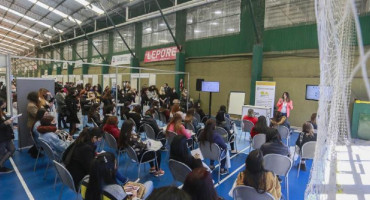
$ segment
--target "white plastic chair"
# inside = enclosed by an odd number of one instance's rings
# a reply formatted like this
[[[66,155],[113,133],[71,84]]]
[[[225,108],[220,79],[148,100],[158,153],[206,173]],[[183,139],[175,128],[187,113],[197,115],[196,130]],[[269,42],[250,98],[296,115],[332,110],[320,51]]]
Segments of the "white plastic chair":
[[[287,126],[280,125],[277,127],[277,129],[282,139],[286,139],[286,143],[289,148],[290,132],[289,128],[285,127]]]
[[[289,180],[288,176],[292,166],[292,161],[289,157],[278,154],[268,154],[264,156],[264,167],[266,170],[274,172],[274,174],[275,174],[279,176],[284,176],[285,178],[285,182],[287,194],[287,200],[289,200]]]
[[[253,137],[251,147],[249,149],[249,153],[253,147],[254,150],[255,149],[260,149],[261,146],[266,143],[266,134],[262,133],[260,133],[258,134]]]
[[[152,161],[156,162],[157,158],[156,157],[156,152],[154,151],[145,151],[141,157],[141,159],[139,160],[136,153],[132,147],[130,146],[126,148],[127,155],[128,155],[131,160],[136,162],[138,166],[138,178],[140,178],[140,168],[141,164],[144,164]],[[144,162],[141,160],[144,158],[145,154],[152,153],[150,152],[154,153],[154,158],[146,161]]]
[[[199,147],[204,158],[206,158],[212,160],[218,161],[220,164],[218,168],[218,184],[220,181],[221,161],[224,159],[226,159],[226,156],[222,158],[221,155],[222,152],[221,151],[220,147],[216,144],[215,143],[209,144],[211,143],[207,141],[203,143],[199,143]]]
[[[313,159],[315,154],[316,142],[317,141],[311,141],[309,142],[304,143],[300,152],[300,160],[298,164],[299,165],[298,170],[297,177],[298,179],[299,175],[301,164],[302,159]]]
[[[169,161],[169,168],[174,179],[174,183],[176,181],[183,183],[184,183],[185,180],[187,175],[191,172],[192,172],[191,168],[190,168],[185,164],[181,162],[171,159]]]
[[[245,139],[246,137],[247,132],[250,133],[251,133],[251,131],[254,126],[254,125],[251,121],[247,120],[242,120],[241,128],[242,134],[244,131],[245,135]],[[241,135],[239,139],[240,141],[241,137]]]
[[[257,192],[255,188],[249,186],[239,185],[241,186],[236,186],[233,191],[233,199],[236,200],[275,200],[273,196],[269,193],[268,192],[262,193],[263,194]]]
[[[55,166],[57,173],[59,177],[62,181],[63,184],[61,189],[60,192],[59,197],[58,199],[60,200],[62,196],[62,193],[64,186],[65,185],[75,192],[76,194],[76,200],[77,198],[78,200],[80,191],[76,191],[76,190],[73,178],[72,177],[68,170],[61,164],[54,160],[53,161],[53,162]]]
[[[215,129],[218,134],[220,134],[220,135],[223,139],[226,144],[229,144],[234,143],[235,149],[237,152],[237,146],[235,140],[235,134],[231,134],[229,138],[228,132],[223,128],[221,127],[216,127],[216,129]]]
[[[117,141],[116,140],[113,136],[113,135],[110,134],[106,132],[104,134],[104,140],[107,144],[109,148],[113,149],[117,155],[117,166],[119,166],[120,158],[119,160],[121,153],[122,155],[122,151],[123,152],[125,151],[123,150],[118,149]]]

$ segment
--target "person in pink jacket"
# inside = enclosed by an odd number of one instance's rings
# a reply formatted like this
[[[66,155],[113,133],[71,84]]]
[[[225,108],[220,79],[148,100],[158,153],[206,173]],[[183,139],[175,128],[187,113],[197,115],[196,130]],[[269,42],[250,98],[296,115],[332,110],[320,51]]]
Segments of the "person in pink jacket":
[[[278,112],[279,110],[282,114],[282,115],[287,117],[288,119],[290,115],[290,112],[293,108],[293,101],[290,99],[289,94],[288,92],[284,92],[282,96],[283,97],[279,99],[276,105],[278,108]]]
[[[185,128],[181,122],[182,122],[182,117],[179,113],[175,113],[173,117],[170,121],[168,125],[167,124],[166,134],[169,131],[177,133],[179,135],[183,135],[188,139],[192,138],[191,137],[191,131],[190,131],[186,129]]]

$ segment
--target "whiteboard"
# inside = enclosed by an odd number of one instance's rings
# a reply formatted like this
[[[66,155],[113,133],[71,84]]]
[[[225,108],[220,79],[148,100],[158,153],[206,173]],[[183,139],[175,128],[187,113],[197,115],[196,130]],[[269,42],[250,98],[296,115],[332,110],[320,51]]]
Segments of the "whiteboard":
[[[230,91],[229,97],[228,112],[229,114],[242,115],[242,108],[244,104],[245,100],[245,97],[246,93],[244,92],[236,92],[232,91],[231,93]]]

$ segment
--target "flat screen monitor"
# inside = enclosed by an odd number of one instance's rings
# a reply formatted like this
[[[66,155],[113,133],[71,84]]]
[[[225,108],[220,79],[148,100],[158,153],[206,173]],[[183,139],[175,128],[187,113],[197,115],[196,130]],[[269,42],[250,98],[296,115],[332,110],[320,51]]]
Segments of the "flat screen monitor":
[[[211,82],[203,81],[202,84],[202,92],[211,92],[218,93],[219,91],[219,82]]]
[[[307,100],[311,100],[318,101],[320,97],[320,87],[317,85],[306,85],[306,94],[305,99]]]

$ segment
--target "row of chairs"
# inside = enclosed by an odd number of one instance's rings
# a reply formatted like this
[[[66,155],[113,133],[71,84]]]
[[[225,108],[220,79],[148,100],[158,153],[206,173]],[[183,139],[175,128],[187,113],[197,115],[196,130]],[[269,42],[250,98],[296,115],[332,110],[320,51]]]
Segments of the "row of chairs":
[[[287,192],[287,199],[289,200],[289,173],[291,169],[292,165],[292,160],[288,157],[277,154],[270,154],[265,156],[264,157],[264,164],[266,169],[275,173],[276,175],[285,177],[285,184]],[[260,200],[267,199],[272,200],[274,199],[271,194],[267,193],[261,194],[256,192],[254,188],[247,186],[238,186],[234,189],[233,194],[234,200],[243,200],[247,199]],[[173,177],[175,183],[177,181],[184,184],[186,177],[192,170],[185,164],[176,160],[170,159],[169,162],[169,168]],[[206,153],[202,147],[202,153]],[[206,149],[209,149],[209,146],[205,146]],[[206,157],[210,156],[206,154]],[[277,162],[280,165],[276,165]],[[215,157],[211,159],[216,159]],[[216,153],[211,153],[214,154]]]
[[[277,128],[277,129],[282,139],[286,139],[286,145],[289,146],[290,136],[290,132],[289,128],[285,127],[287,126],[280,125]],[[246,139],[246,134],[251,132],[251,131],[254,126],[255,125],[251,122],[247,120],[242,120],[241,127],[242,133],[245,133],[245,137]],[[241,138],[240,136],[239,140]]]

